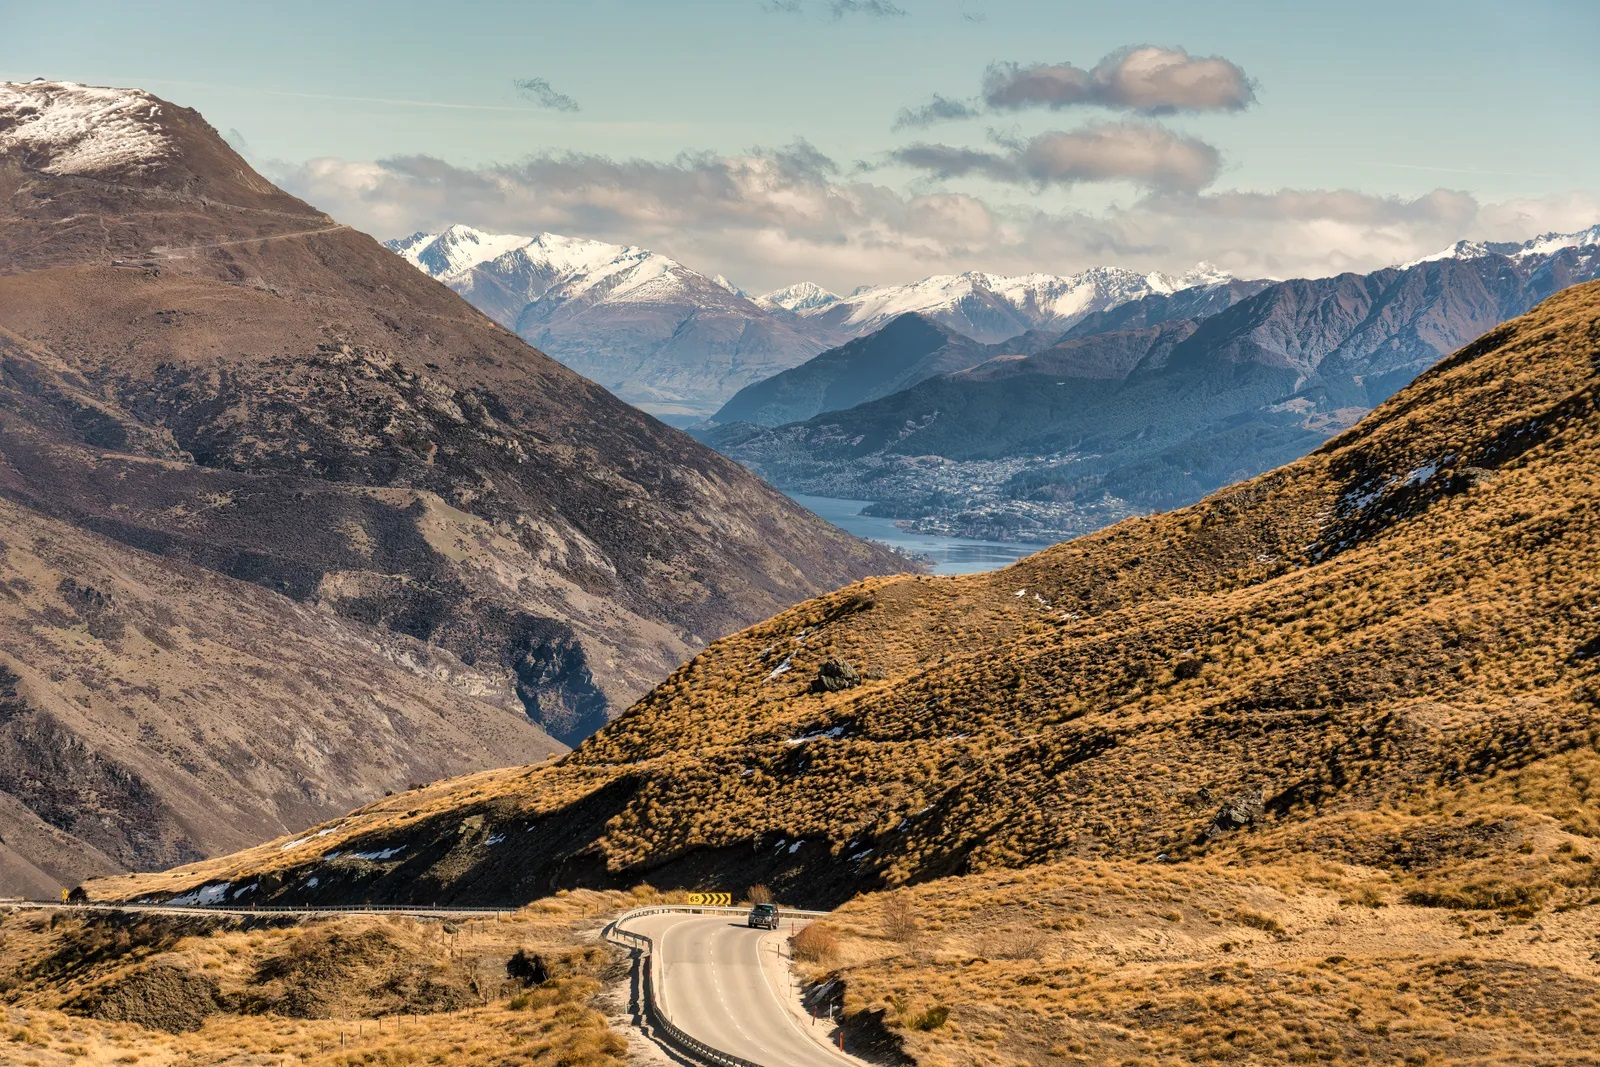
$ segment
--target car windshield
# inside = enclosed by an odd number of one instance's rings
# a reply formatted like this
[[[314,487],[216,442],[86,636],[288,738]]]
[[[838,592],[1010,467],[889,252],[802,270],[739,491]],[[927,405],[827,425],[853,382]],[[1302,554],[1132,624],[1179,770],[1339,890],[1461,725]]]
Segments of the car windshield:
[[[775,911],[776,909],[775,905],[769,904],[759,904],[755,906],[755,911],[762,913],[767,913]]]

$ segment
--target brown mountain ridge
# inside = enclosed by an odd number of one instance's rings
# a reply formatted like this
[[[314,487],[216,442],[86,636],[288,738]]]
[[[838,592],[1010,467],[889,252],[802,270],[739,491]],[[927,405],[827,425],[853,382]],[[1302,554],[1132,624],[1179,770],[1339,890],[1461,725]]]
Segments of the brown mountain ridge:
[[[710,640],[864,574],[901,569],[898,558],[830,528],[731,463],[544,357],[373,241],[280,191],[252,171],[197,114],[139,91],[36,83],[0,85],[0,497],[8,530],[0,571],[0,665],[19,681],[0,725],[0,836],[45,841],[97,824],[81,864],[59,862],[31,880],[172,862],[280,832],[412,781],[535,757],[586,735]],[[82,747],[102,771],[41,784],[40,769]],[[366,729],[381,711],[410,752],[384,753]],[[203,633],[227,622],[230,632],[212,635],[254,664],[211,659]],[[105,812],[113,778],[146,799]],[[172,642],[134,640],[150,617]],[[404,724],[427,707],[441,718],[427,729]],[[241,684],[239,670],[265,670],[271,679]],[[155,685],[145,699],[116,694]],[[124,815],[149,810],[145,828]]]

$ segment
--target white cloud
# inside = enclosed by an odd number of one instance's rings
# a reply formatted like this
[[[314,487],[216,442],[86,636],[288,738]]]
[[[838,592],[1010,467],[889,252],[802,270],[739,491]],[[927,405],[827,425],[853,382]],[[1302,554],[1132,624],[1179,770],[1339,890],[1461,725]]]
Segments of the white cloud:
[[[858,14],[877,18],[903,17],[907,12],[888,0],[766,0],[763,7],[766,11],[789,14],[819,13],[838,21],[849,15]]]
[[[983,80],[982,99],[991,108],[1005,110],[1039,107],[1058,109],[1080,106],[1095,106],[1154,115],[1183,111],[1238,111],[1255,102],[1254,85],[1239,66],[1221,56],[1195,57],[1183,49],[1143,45],[1113,51],[1088,71],[1068,63],[1022,66],[1015,63],[996,63],[989,68]]]
[[[978,174],[1000,182],[1045,186],[1124,180],[1148,189],[1192,192],[1211,184],[1220,169],[1221,157],[1215,148],[1197,139],[1180,136],[1159,126],[1127,123],[1094,125],[1070,132],[1050,131],[999,152],[920,143],[893,151],[890,157],[901,164],[925,170],[941,178]]]
[[[1125,47],[1104,57],[1090,70],[1067,63],[1022,65],[1014,62],[991,63],[983,78],[980,97],[968,102],[935,94],[927,104],[901,109],[892,128],[896,130],[930,125],[942,121],[974,118],[983,114],[1037,108],[1057,110],[1079,107],[1095,107],[1155,116],[1185,112],[1240,111],[1255,103],[1255,84],[1238,65],[1220,56],[1196,57],[1182,49],[1144,45]]]
[[[424,155],[369,163],[325,158],[274,171],[282,185],[344,221],[384,238],[459,222],[503,232],[556,232],[652,247],[709,274],[722,273],[748,289],[772,288],[804,278],[844,291],[862,283],[900,282],[934,273],[969,270],[1066,272],[1101,263],[1178,272],[1205,258],[1245,276],[1321,276],[1345,270],[1365,271],[1430,254],[1461,238],[1524,239],[1544,231],[1574,231],[1600,222],[1600,194],[1581,192],[1484,204],[1470,194],[1441,189],[1410,199],[1343,190],[1215,191],[1169,189],[1102,212],[1060,211],[992,202],[966,192],[895,188],[872,174],[849,173],[803,141],[785,148],[731,156],[687,153],[670,160],[617,160],[591,155],[539,156],[510,167],[461,168]],[[1055,144],[1040,167],[1081,167],[1071,152]]]

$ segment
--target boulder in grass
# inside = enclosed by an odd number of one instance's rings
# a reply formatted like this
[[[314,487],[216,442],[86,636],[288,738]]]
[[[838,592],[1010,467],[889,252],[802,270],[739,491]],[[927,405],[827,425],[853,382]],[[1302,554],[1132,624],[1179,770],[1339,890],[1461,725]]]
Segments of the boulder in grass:
[[[812,685],[812,692],[835,692],[861,685],[861,678],[857,671],[846,661],[834,658],[830,658],[821,665],[817,676]]]

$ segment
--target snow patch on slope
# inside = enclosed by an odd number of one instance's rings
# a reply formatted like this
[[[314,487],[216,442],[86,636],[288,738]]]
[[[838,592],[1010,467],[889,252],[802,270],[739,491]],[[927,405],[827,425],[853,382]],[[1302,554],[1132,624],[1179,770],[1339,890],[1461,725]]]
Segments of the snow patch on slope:
[[[167,156],[172,146],[157,120],[161,112],[160,102],[142,90],[94,87],[65,82],[0,82],[0,153],[19,152],[29,167],[56,175],[86,175],[147,168]]]
[[[166,901],[167,905],[178,907],[207,907],[224,903],[232,884],[227,882],[218,884],[207,884]]]

